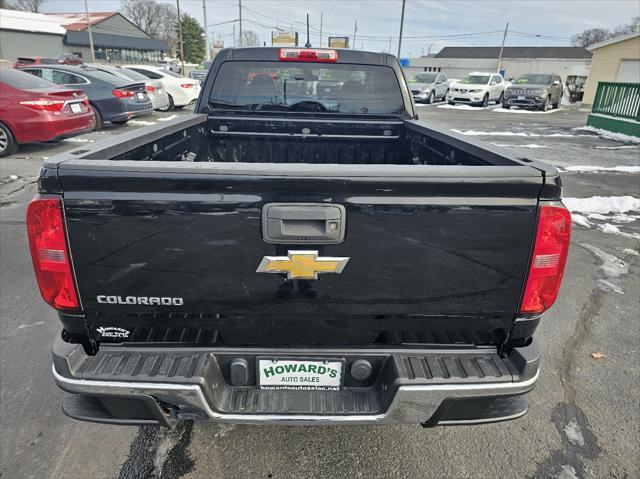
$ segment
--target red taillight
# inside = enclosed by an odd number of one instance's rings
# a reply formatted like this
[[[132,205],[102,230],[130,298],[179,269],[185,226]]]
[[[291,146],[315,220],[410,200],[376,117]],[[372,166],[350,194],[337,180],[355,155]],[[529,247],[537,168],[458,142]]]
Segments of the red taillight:
[[[27,107],[31,108],[35,110],[53,112],[60,112],[63,108],[65,104],[65,100],[51,100],[39,99],[41,100],[25,101],[21,101],[20,104]]]
[[[155,88],[151,85],[146,85],[146,91],[149,93],[153,93],[155,90]]]
[[[86,96],[82,98],[82,102],[88,107],[90,103],[89,102],[88,96],[87,98]]]
[[[338,53],[336,50],[316,49],[288,48],[281,48],[279,51],[279,61],[286,61],[309,62],[336,62],[338,58]]]
[[[187,83],[179,85],[183,88],[191,88],[195,85],[191,83]]]
[[[566,262],[570,240],[571,224],[571,215],[566,208],[559,206],[542,206],[540,209],[535,243],[525,291],[520,309],[520,314],[538,314],[550,308],[556,300],[559,290]]]
[[[112,91],[112,93],[115,97],[120,98],[129,98],[134,96],[136,94],[132,91],[124,90],[117,89]]]
[[[27,224],[29,244],[36,277],[41,294],[44,300],[56,309],[65,310],[78,310],[79,306],[69,259],[66,243],[61,204],[60,199],[43,199],[35,198],[29,205],[27,211]]]

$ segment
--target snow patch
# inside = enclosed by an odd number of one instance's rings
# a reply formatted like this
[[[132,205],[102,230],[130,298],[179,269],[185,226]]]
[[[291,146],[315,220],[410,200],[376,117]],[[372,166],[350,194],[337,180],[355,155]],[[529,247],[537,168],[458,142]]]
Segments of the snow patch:
[[[621,233],[621,232],[617,226],[612,225],[608,223],[604,223],[606,224],[599,225],[599,227],[603,232],[608,233],[617,234]]]
[[[451,129],[451,131],[467,136],[507,136],[530,137],[537,137],[542,136],[534,133],[518,132],[508,131],[504,132],[498,131],[485,131],[469,130],[463,131],[455,129]]]
[[[562,465],[559,473],[553,476],[554,478],[555,479],[579,479],[576,472],[575,468],[569,465]]]
[[[591,228],[592,224],[585,216],[578,214],[576,214],[572,213],[571,218],[573,223],[582,226],[586,228]]]
[[[538,110],[533,110],[521,109],[512,107],[509,109],[501,108],[497,108],[493,110],[493,112],[504,113],[527,114],[549,114],[560,111],[560,109],[550,109],[545,112]]]
[[[618,235],[636,239],[640,239],[640,234],[633,232],[629,233],[624,231],[621,231],[619,227],[610,223],[625,224],[635,223],[640,217],[640,215],[626,213],[640,210],[640,200],[630,196],[623,196],[621,197],[602,197],[580,198],[564,198],[563,201],[572,214],[572,222],[588,229],[594,226],[593,221],[603,221],[604,223],[595,226],[604,233]]]
[[[595,149],[618,150],[619,149],[636,149],[639,147],[632,145],[624,145],[622,146],[596,146]]]
[[[470,130],[464,131],[455,129],[451,129],[451,131],[468,136],[506,136],[529,137],[567,138],[574,138],[586,136],[593,136],[591,135],[580,135],[561,133],[543,134],[523,132],[503,131],[490,131]]]
[[[627,233],[622,231],[616,226],[609,223],[604,223],[606,224],[598,225],[598,227],[602,232],[610,234],[617,234],[619,235],[637,239],[640,239],[640,234],[634,233]]]
[[[153,122],[141,120],[129,120],[127,124],[128,125],[142,126],[146,126],[155,125],[156,123],[157,122]]]
[[[619,214],[626,213],[630,211],[640,211],[640,199],[630,196],[612,196],[608,197],[598,196],[587,198],[564,198],[563,202],[571,212],[591,214],[590,213],[610,214],[612,213]]]
[[[615,223],[621,223],[625,224],[627,223],[631,223],[637,220],[640,216],[633,215],[617,214],[612,216],[608,216],[597,213],[593,213],[588,215],[589,219],[604,221],[612,221]]]
[[[615,215],[610,218],[613,222],[618,223],[631,223],[638,220],[639,216],[634,215],[630,215],[619,214]]]
[[[84,143],[93,142],[96,140],[93,140],[85,138],[66,138],[68,139],[64,139],[61,141],[72,143]]]
[[[430,104],[428,103],[415,103],[415,106],[418,107],[432,107],[440,105],[446,104],[444,101],[440,100],[441,101],[435,101],[435,102]]]
[[[563,172],[581,172],[585,173],[592,172],[611,172],[634,173],[640,173],[640,166],[627,166],[623,165],[619,166],[609,167],[578,165],[576,166],[568,166],[561,170]]]
[[[534,149],[547,148],[547,147],[543,145],[531,144],[525,144],[523,145],[518,145],[519,147],[524,148]]]
[[[618,286],[606,280],[602,279],[598,279],[598,281],[599,285],[603,286],[605,290],[610,291],[612,291],[619,294],[625,294]]]
[[[625,255],[640,256],[640,252],[630,248],[624,248],[622,251]]]
[[[585,442],[580,426],[577,422],[576,418],[573,418],[564,428],[565,435],[571,444],[575,446],[583,446]]]
[[[219,431],[214,434],[214,438],[223,438],[226,436],[235,429],[235,425],[223,424],[218,424],[218,430]]]
[[[515,144],[495,143],[490,143],[493,145],[501,147],[510,147],[527,148],[532,149],[547,148],[546,146],[534,144],[527,144],[521,145]]]
[[[596,134],[602,138],[618,141],[630,143],[640,143],[640,137],[637,137],[609,131],[588,126],[578,127],[572,129],[575,131],[582,131],[591,132]]]
[[[575,135],[563,133],[553,133],[545,136],[552,137],[571,138],[578,136],[590,136],[588,135]]]
[[[607,253],[596,247],[582,242],[580,245],[594,254],[601,262],[600,268],[607,277],[612,278],[617,278],[628,273],[629,269],[628,264],[614,255]]]
[[[438,105],[438,108],[449,109],[461,110],[484,111],[498,108],[498,105],[492,105],[487,107],[473,106],[466,104],[460,104],[452,105],[448,104]]]
[[[178,115],[173,114],[173,115],[167,117],[159,118],[158,117],[158,121],[163,121],[163,122],[172,120],[178,118]]]
[[[16,175],[11,175],[7,178],[11,181],[14,181],[18,179],[19,177]]]

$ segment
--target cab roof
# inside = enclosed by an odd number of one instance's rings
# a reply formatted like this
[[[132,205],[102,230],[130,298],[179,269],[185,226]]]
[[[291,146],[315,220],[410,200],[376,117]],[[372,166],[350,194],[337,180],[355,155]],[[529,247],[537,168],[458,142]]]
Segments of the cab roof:
[[[240,61],[279,61],[279,56],[280,48],[276,47],[245,47],[241,48],[229,48],[221,50],[216,57],[216,61],[229,61],[233,60]],[[385,53],[370,52],[350,49],[322,48],[311,48],[308,50],[333,50],[338,52],[338,57],[336,63],[358,64],[379,65],[392,65],[397,62],[395,56]],[[292,48],[302,48],[300,47],[289,47]]]

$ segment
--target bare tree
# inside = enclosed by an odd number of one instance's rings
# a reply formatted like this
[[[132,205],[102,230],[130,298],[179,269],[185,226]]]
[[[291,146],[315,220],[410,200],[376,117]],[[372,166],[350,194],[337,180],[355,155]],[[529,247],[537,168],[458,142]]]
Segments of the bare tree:
[[[14,0],[11,2],[7,2],[10,8],[17,10],[26,11],[26,12],[39,13],[41,5],[46,1],[44,0]]]
[[[630,22],[626,24],[620,25],[612,31],[604,28],[596,28],[588,29],[571,37],[572,46],[581,46],[585,47],[619,36],[636,32],[640,32],[640,15],[632,18]]]
[[[587,47],[591,45],[608,39],[612,37],[612,32],[606,29],[602,28],[592,28],[575,35],[571,37],[571,42],[573,46],[578,46]]]
[[[632,18],[631,22],[627,24],[619,26],[614,30],[613,35],[618,36],[633,33],[640,32],[640,15]]]
[[[260,46],[260,40],[259,36],[256,32],[249,30],[243,30],[242,35],[242,45],[245,46]]]
[[[154,0],[122,0],[121,12],[138,27],[154,38],[166,40],[171,50],[174,50],[176,42],[176,26],[178,21],[176,8],[172,5],[160,3]]]

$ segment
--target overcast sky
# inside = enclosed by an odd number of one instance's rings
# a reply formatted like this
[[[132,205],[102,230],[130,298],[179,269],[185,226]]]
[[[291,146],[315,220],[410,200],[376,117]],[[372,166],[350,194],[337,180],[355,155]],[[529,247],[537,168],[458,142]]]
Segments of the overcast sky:
[[[402,56],[417,56],[430,50],[434,53],[443,47],[452,45],[499,46],[506,21],[513,32],[507,38],[506,46],[568,46],[570,36],[587,28],[599,27],[612,28],[640,15],[640,0],[518,0],[514,1],[498,0],[489,1],[475,0],[407,0],[402,48]],[[324,46],[328,35],[352,36],[357,19],[356,47],[375,51],[388,50],[391,36],[391,52],[397,53],[402,0],[243,0],[243,28],[255,31],[262,41],[269,41],[273,27],[298,30],[304,39],[306,13],[310,14],[312,44],[317,47],[319,40],[320,13],[323,12]],[[232,30],[233,23],[218,25],[214,24],[236,20],[238,16],[238,0],[206,0],[210,37],[224,39],[226,46],[233,46]],[[83,11],[83,0],[46,0],[42,8],[45,12],[68,12]],[[203,22],[203,0],[180,0],[181,9]],[[88,0],[90,11],[111,11],[120,9],[120,0]],[[477,36],[438,38],[444,36],[477,34]],[[175,0],[159,0],[163,3],[175,4]],[[524,34],[542,35],[542,37],[529,36]]]

